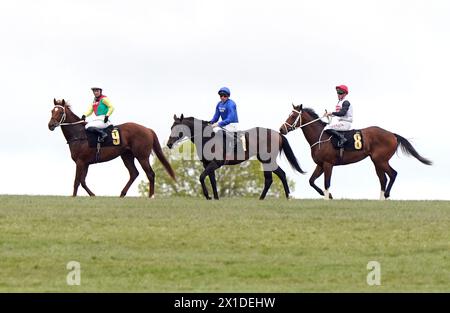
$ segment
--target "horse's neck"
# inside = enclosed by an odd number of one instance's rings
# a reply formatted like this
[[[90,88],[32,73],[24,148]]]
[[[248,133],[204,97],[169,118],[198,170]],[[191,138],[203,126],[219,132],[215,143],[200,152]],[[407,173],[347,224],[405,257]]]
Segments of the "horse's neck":
[[[321,121],[318,121],[301,128],[303,129],[302,130],[306,139],[310,145],[310,146],[319,141],[320,136],[323,131],[324,127],[320,122]],[[308,121],[304,121],[304,124],[308,123],[310,120]]]
[[[83,135],[84,133],[84,125],[81,123],[77,124],[69,125],[62,125],[61,127],[63,134],[68,142],[70,142],[76,139],[80,139],[84,137]],[[67,109],[66,114],[66,118],[64,122],[65,123],[74,123],[79,121],[82,120],[78,117],[71,111]]]
[[[71,123],[76,122],[82,119],[80,119],[80,118],[73,113],[70,109],[66,108],[66,121],[64,122],[69,123]]]
[[[205,136],[205,128],[209,126],[200,120],[197,120],[197,122],[202,123],[201,132],[202,133],[195,133],[196,128],[194,126],[195,122],[191,125],[187,125],[190,129],[192,135],[190,139],[192,143],[196,146],[197,151],[198,151],[202,152],[205,144],[210,140],[214,138],[215,137],[215,133],[213,132],[211,128],[211,136]]]
[[[67,142],[70,142],[76,140],[85,138],[85,134],[84,125],[82,124],[77,124],[73,125],[61,126],[62,131],[65,138],[66,138]]]

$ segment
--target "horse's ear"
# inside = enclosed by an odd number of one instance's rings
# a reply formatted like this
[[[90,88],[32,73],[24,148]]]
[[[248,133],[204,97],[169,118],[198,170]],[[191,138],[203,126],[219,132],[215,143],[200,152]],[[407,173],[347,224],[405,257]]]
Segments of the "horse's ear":
[[[64,107],[65,105],[66,104],[64,99],[63,98],[61,102]]]
[[[178,119],[176,115],[177,114],[174,114],[173,119],[176,120]]]
[[[295,106],[294,103],[292,103],[292,106],[295,110]]]
[[[181,120],[183,120],[184,116],[185,115],[181,114],[180,119]]]
[[[54,104],[56,107],[57,103],[57,102],[55,98],[54,99]]]
[[[299,110],[303,110],[302,109],[303,104],[300,104],[299,109]]]

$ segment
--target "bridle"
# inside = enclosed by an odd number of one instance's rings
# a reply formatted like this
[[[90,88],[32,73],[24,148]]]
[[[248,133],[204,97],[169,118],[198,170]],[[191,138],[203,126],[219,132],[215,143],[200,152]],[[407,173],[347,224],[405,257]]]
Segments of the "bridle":
[[[82,120],[76,122],[68,123],[64,123],[66,116],[65,107],[60,105],[55,105],[55,107],[60,108],[62,109],[63,113],[60,120],[55,127],[61,126],[65,126],[79,124],[85,122]]]
[[[315,119],[311,121],[304,124],[302,124],[302,112],[301,110],[299,111],[293,108],[292,113],[296,113],[298,114],[296,118],[292,124],[287,123],[289,122],[284,122],[283,126],[285,127],[286,131],[287,132],[295,130],[297,128],[302,128],[317,121],[321,120],[321,117]],[[298,127],[297,125],[298,123]]]
[[[192,140],[190,141],[194,141],[195,138],[199,137],[203,137],[203,130],[202,133],[195,135],[187,136],[189,135],[181,136],[177,136],[174,142],[173,141],[173,146],[182,144],[187,141]],[[187,126],[186,124],[182,124],[182,125]],[[225,129],[223,128],[221,129],[225,131]]]
[[[322,117],[319,117],[304,124],[302,124],[302,119],[301,114],[302,116],[302,112],[300,109],[300,111],[293,109],[292,112],[294,112],[298,114],[293,124],[290,124],[286,122],[284,122],[283,126],[285,127],[286,131],[287,132],[295,130],[297,128],[302,128],[313,123],[322,119]],[[318,144],[319,144],[319,150],[320,148],[320,144],[327,141],[331,140],[331,137],[325,141],[321,141],[321,138],[323,134],[324,130],[325,129],[323,129],[319,137],[319,141],[318,141],[310,146],[311,148]],[[298,126],[295,125],[299,124],[298,125]]]

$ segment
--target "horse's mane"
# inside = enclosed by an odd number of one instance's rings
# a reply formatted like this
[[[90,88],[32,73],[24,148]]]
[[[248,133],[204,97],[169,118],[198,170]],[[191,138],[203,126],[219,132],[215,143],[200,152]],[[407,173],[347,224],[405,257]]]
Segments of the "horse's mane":
[[[56,100],[56,104],[59,105],[63,106],[63,102],[62,101],[64,100],[65,102],[64,106],[65,104],[65,106],[70,109],[71,107],[70,101],[66,100],[63,99],[61,100]]]
[[[309,114],[312,118],[313,119],[318,119],[319,117],[317,113],[311,108],[302,108],[302,112],[303,111]],[[327,125],[327,123],[326,123],[321,120],[318,121],[323,125]]]
[[[209,124],[209,121],[207,121],[195,118],[196,117],[184,117],[183,120],[188,120],[192,122],[193,123],[195,123],[195,121],[200,121],[202,124],[202,126],[205,126]]]

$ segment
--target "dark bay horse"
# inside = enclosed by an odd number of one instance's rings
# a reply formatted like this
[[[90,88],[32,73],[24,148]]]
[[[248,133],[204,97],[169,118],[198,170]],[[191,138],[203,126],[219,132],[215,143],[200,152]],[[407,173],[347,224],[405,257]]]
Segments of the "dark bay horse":
[[[121,145],[115,146],[102,147],[98,156],[97,149],[89,147],[86,133],[84,125],[87,124],[71,111],[70,105],[63,100],[54,100],[54,107],[51,112],[51,116],[48,126],[51,131],[60,126],[69,146],[72,158],[76,164],[76,172],[73,192],[73,196],[77,196],[77,191],[80,183],[90,196],[96,196],[87,186],[85,180],[88,172],[88,168],[90,164],[109,161],[120,156],[129,172],[130,176],[129,180],[119,196],[124,197],[139,173],[134,163],[134,159],[136,158],[144,170],[149,180],[149,197],[153,197],[154,193],[154,188],[155,174],[151,167],[149,160],[152,149],[171,177],[175,180],[175,174],[168,161],[163,154],[159,141],[155,133],[152,129],[133,123],[126,123],[116,126],[120,131],[120,139]]]
[[[361,150],[349,151],[345,151],[341,157],[339,150],[334,148],[327,133],[322,131],[326,125],[312,109],[293,105],[293,109],[289,116],[280,128],[280,133],[284,134],[301,127],[305,137],[311,147],[312,158],[317,165],[309,181],[310,185],[321,195],[328,199],[332,197],[329,191],[333,166],[350,164],[360,161],[369,156],[374,164],[381,186],[380,200],[386,199],[390,196],[390,192],[398,173],[389,165],[389,161],[400,146],[403,152],[414,157],[426,165],[432,165],[431,161],[419,155],[410,142],[401,136],[378,127],[369,127],[360,130],[361,138],[356,137],[355,142],[355,146]],[[324,182],[325,192],[315,185],[315,180],[324,172]],[[386,174],[389,178],[388,185]]]
[[[200,180],[204,196],[209,200],[211,199],[205,184],[205,179],[208,175],[212,187],[214,199],[219,199],[216,185],[215,170],[224,165],[236,165],[254,156],[262,163],[265,181],[263,190],[260,196],[260,200],[264,199],[268,190],[272,183],[272,173],[275,173],[280,179],[283,185],[286,198],[289,198],[290,193],[285,172],[280,168],[276,162],[277,155],[284,152],[287,159],[292,167],[300,173],[304,173],[295,157],[286,137],[273,130],[257,127],[245,131],[245,149],[230,150],[225,142],[225,134],[220,131],[214,134],[212,126],[208,122],[196,119],[192,117],[184,117],[183,113],[179,118],[174,115],[174,122],[171,128],[171,134],[167,144],[168,148],[172,148],[175,143],[185,138],[189,138],[195,145],[197,154],[205,169],[200,176]]]

